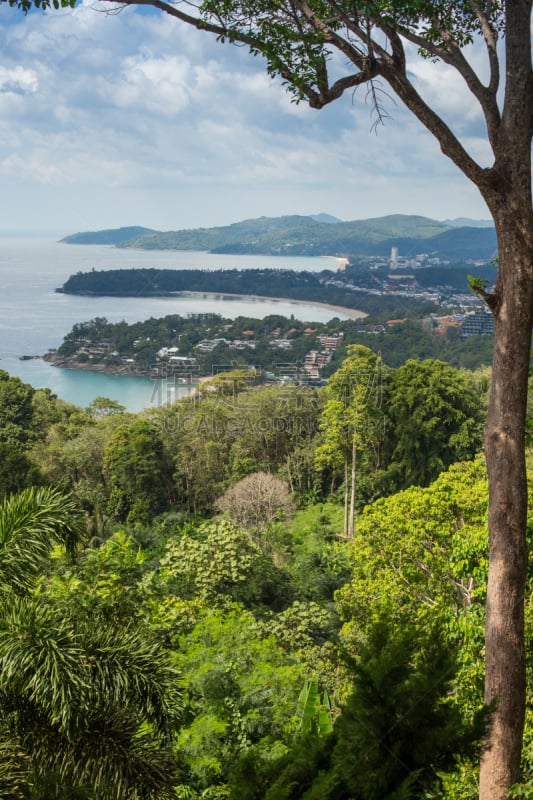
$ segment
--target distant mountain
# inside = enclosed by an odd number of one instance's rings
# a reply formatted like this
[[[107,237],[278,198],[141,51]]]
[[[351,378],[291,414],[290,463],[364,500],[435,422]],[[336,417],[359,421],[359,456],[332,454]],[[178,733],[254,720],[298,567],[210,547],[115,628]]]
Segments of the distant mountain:
[[[462,217],[449,220],[444,220],[443,223],[452,227],[466,227],[487,228],[491,228],[494,224],[492,220],[476,220],[468,218]]]
[[[400,255],[408,256],[424,252],[452,260],[471,258],[487,259],[495,253],[496,241],[494,228],[476,227],[457,227],[425,217],[410,215],[392,215],[376,218],[346,222],[327,216],[330,221],[317,220],[311,216],[292,215],[273,218],[263,217],[241,221],[227,226],[162,232],[134,228],[76,234],[61,240],[68,243],[113,244],[119,247],[152,250],[190,250],[229,254],[256,254],[288,256],[298,255],[317,256],[323,255],[338,256],[372,255],[387,256],[393,246],[398,247]],[[129,236],[126,231],[140,231]]]
[[[60,240],[61,243],[74,244],[86,244],[111,245],[120,246],[133,239],[146,235],[158,233],[157,231],[139,226],[132,226],[115,229],[110,229],[93,232],[81,232],[70,235]]]
[[[312,219],[318,222],[322,222],[330,224],[337,224],[343,221],[338,218],[334,216],[325,213],[321,213],[314,215],[310,215]]]
[[[449,230],[437,235],[427,242],[431,247],[432,251],[438,252],[443,257],[452,258],[459,252],[466,258],[491,258],[497,254],[497,239],[494,227],[461,227]]]

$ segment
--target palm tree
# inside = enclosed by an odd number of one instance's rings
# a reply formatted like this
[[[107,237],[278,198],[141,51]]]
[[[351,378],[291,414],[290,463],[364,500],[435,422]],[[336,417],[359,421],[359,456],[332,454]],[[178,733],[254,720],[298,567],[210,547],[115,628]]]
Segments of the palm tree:
[[[82,517],[73,500],[68,496],[50,487],[31,487],[5,500],[0,507],[0,591],[23,593],[28,592],[34,584],[35,580],[49,565],[49,556],[54,545],[63,545],[68,554],[72,556],[83,539],[85,528]]]
[[[170,655],[138,623],[117,623],[109,614],[97,613],[90,619],[81,615],[77,604],[68,604],[68,592],[61,598],[47,594],[37,582],[39,575],[51,568],[50,552],[57,542],[73,553],[84,535],[82,521],[72,501],[51,488],[27,490],[0,505],[0,733],[0,796],[9,798],[128,800],[170,797],[175,780],[175,760],[171,741],[180,710],[179,680]]]

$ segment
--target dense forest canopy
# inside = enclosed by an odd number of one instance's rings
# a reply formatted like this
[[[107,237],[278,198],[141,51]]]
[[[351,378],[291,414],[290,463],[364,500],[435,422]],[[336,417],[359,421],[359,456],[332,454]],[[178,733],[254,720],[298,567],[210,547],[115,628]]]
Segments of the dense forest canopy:
[[[481,648],[487,564],[486,513],[487,481],[480,450],[488,376],[458,370],[438,360],[408,360],[397,368],[386,367],[368,347],[348,344],[344,360],[323,390],[293,385],[256,386],[230,373],[190,398],[133,415],[104,397],[82,410],[1,372],[2,410],[0,434],[7,461],[20,469],[1,474],[0,543],[4,597],[0,643],[0,696],[4,750],[0,786],[9,797],[38,797],[46,788],[59,798],[274,798],[353,797],[372,800],[401,792],[420,798],[428,792],[457,800],[474,792],[473,768],[487,717],[483,709]],[[357,462],[351,502],[346,505],[346,458],[352,475],[352,452],[334,432],[356,424]],[[364,753],[365,769],[352,770],[353,753]],[[379,387],[367,392],[369,374],[379,375]]]

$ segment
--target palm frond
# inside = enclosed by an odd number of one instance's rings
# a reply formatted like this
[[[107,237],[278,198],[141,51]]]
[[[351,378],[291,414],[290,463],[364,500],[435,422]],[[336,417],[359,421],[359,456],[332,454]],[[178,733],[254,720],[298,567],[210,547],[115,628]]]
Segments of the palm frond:
[[[77,713],[81,698],[87,694],[89,673],[84,664],[83,652],[70,621],[48,605],[28,598],[11,595],[8,609],[4,607],[0,616],[0,685],[3,691],[11,690],[46,714],[50,721],[66,728],[74,724],[73,716]]]
[[[56,544],[62,544],[69,554],[73,554],[84,533],[83,519],[73,500],[69,497],[50,487],[31,487],[7,499],[0,507],[0,582],[4,585],[21,592],[27,591],[35,578],[42,570],[49,556],[52,547]]]

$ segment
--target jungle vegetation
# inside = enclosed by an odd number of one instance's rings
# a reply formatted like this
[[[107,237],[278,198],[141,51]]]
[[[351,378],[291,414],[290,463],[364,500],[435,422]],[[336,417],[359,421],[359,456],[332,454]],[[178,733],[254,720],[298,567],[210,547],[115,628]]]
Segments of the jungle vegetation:
[[[0,441],[6,466],[1,475],[0,546],[3,602],[0,616],[1,794],[8,797],[98,800],[133,798],[270,798],[381,800],[385,798],[474,798],[477,792],[476,763],[492,710],[484,708],[482,647],[487,569],[487,479],[481,450],[488,372],[468,372],[434,359],[409,359],[398,368],[387,367],[369,347],[353,344],[323,390],[294,385],[254,387],[231,372],[193,397],[133,415],[104,397],[83,410],[0,372]],[[531,723],[528,710],[522,780],[514,796],[527,798],[533,779]]]

